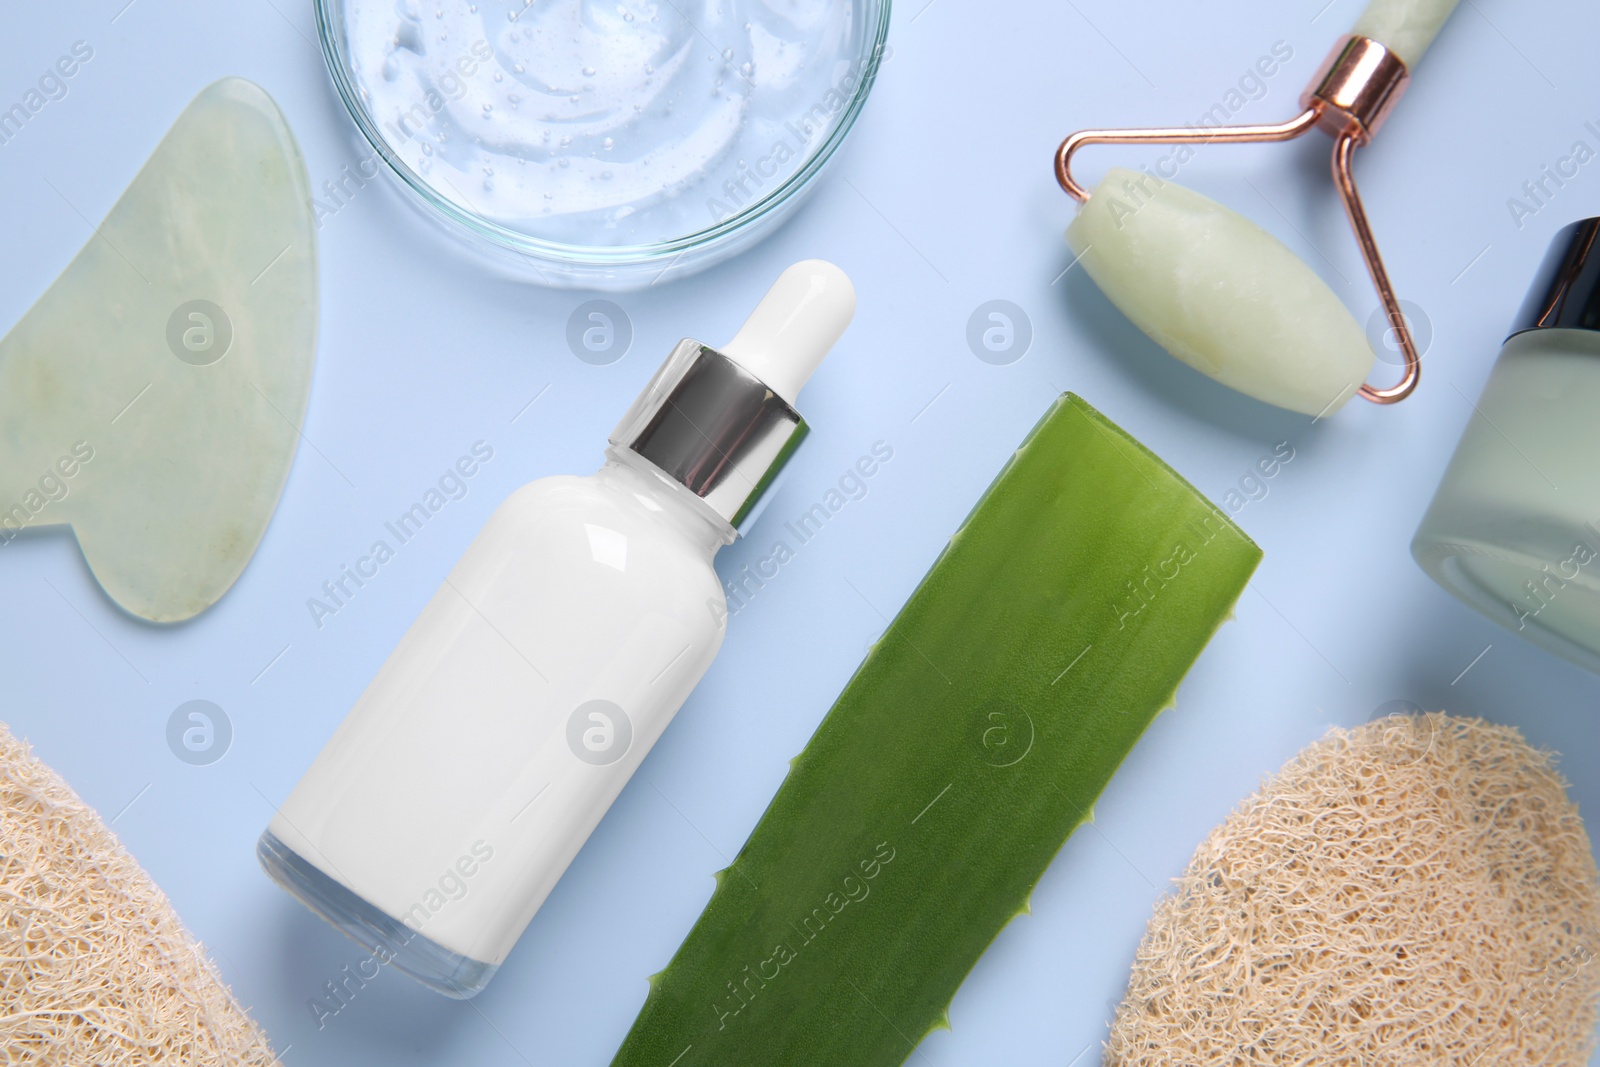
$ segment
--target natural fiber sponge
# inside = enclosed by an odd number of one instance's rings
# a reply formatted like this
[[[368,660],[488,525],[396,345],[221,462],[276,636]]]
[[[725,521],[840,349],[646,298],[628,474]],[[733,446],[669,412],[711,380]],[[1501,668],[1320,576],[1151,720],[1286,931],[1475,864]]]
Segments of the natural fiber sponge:
[[[265,1036],[233,998],[200,945],[186,931],[168,901],[92,809],[0,723],[0,1064],[58,1067],[147,1067],[155,1065],[266,1067],[278,1063]]]
[[[1387,718],[1329,736],[1299,754],[1209,836],[1154,916],[1136,956],[1127,996],[1117,1012],[1104,1058],[1107,1065],[1482,1065],[1582,1065],[1591,1049],[1600,987],[1600,890],[1589,838],[1549,756],[1530,748],[1515,729],[1439,714]]]

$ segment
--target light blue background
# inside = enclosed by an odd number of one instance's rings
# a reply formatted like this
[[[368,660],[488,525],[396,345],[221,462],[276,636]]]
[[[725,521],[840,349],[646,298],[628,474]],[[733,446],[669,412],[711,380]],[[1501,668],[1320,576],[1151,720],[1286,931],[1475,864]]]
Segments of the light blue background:
[[[1431,585],[1409,558],[1408,543],[1552,231],[1600,209],[1600,161],[1518,228],[1506,200],[1600,123],[1600,9],[1591,3],[1465,0],[1388,128],[1357,164],[1370,211],[1401,294],[1424,308],[1435,332],[1420,393],[1393,410],[1360,403],[1319,424],[1242,399],[1170,360],[1114,312],[1071,261],[1060,234],[1073,210],[1051,177],[1051,150],[1073,128],[1195,121],[1281,40],[1294,55],[1241,120],[1287,118],[1323,54],[1357,16],[1361,0],[1234,0],[1219,4],[909,0],[895,12],[890,59],[855,136],[808,206],[771,240],[721,269],[618,298],[635,325],[631,351],[610,367],[580,363],[563,340],[568,313],[588,296],[510,284],[435,251],[390,187],[372,184],[321,228],[323,329],[303,448],[260,551],[232,593],[195,623],[160,631],[124,617],[97,590],[68,535],[21,539],[0,555],[5,719],[107,819],[203,942],[291,1064],[605,1064],[646,995],[645,977],[665,964],[822,714],[979,494],[1058,391],[1077,390],[1217,500],[1282,440],[1297,456],[1237,518],[1267,553],[1250,592],[1098,805],[1098,823],[1070,841],[1020,918],[985,956],[917,1060],[931,1065],[1092,1063],[1154,899],[1208,831],[1269,772],[1332,725],[1360,723],[1397,698],[1519,725],[1535,743],[1557,749],[1586,815],[1600,813],[1600,681],[1492,626]],[[679,336],[724,341],[782,266],[811,255],[836,260],[856,279],[857,321],[802,398],[814,432],[753,538],[722,553],[724,575],[766,554],[778,523],[808,508],[879,439],[895,458],[735,619],[720,658],[536,919],[491,988],[471,1004],[446,1001],[386,972],[319,1033],[305,1001],[361,953],[267,882],[251,855],[256,835],[491,510],[525,480],[593,469],[612,423]],[[13,6],[0,39],[0,97],[7,105],[80,38],[96,55],[0,155],[0,324],[14,323],[70,260],[188,100],[216,77],[241,74],[267,87],[289,116],[316,186],[359,157],[353,132],[329,86],[306,2],[99,1]],[[1363,318],[1376,306],[1325,172],[1328,141],[1317,134],[1291,146],[1204,149],[1182,180],[1247,212],[1307,258]],[[357,598],[318,630],[305,601],[480,438],[496,457]],[[236,731],[226,758],[206,768],[183,765],[165,746],[166,717],[195,697],[221,704]],[[1023,306],[1035,331],[1030,351],[1009,367],[980,363],[964,340],[969,313],[995,297]],[[1096,176],[1117,154],[1094,149],[1083,167]]]

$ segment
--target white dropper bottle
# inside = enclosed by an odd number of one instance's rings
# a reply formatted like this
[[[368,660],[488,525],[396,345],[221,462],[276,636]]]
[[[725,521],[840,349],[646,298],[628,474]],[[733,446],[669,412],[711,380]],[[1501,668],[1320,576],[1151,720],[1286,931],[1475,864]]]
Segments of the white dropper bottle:
[[[587,838],[709,665],[725,636],[726,600],[712,565],[807,431],[793,400],[854,315],[855,295],[849,279],[833,264],[812,259],[786,269],[733,340],[720,351],[691,340],[681,341],[613,432],[605,465],[591,477],[549,477],[522,487],[497,509],[263,833],[256,852],[267,872],[301,901],[370,950],[376,966],[391,963],[441,993],[465,999],[484,987]]]

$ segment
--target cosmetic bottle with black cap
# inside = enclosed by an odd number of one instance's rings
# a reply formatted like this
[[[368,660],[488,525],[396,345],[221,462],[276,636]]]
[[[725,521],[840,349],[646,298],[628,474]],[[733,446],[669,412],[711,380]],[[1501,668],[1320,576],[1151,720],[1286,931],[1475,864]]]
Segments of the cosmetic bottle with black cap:
[[[1557,233],[1412,545],[1413,555],[1430,576],[1465,602],[1533,642],[1600,673],[1600,217],[1572,224]]]
[[[724,636],[727,605],[711,560],[752,516],[764,492],[808,431],[794,405],[797,394],[854,315],[855,297],[849,278],[829,262],[805,261],[784,272],[733,340],[719,350],[688,339],[678,345],[612,433],[605,464],[594,476],[546,478],[519,489],[494,513],[270,823],[256,850],[266,872],[301,901],[369,950],[368,971],[390,963],[442,994],[463,999],[481,990],[715,656]]]

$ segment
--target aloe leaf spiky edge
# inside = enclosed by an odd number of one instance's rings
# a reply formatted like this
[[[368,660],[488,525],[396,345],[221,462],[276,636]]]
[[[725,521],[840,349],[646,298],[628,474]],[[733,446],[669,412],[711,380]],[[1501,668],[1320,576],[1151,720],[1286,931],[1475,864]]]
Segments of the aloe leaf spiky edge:
[[[1169,467],[1081,399],[1070,393],[1059,398],[1000,473],[847,686],[806,747],[667,968],[658,975],[612,1067],[896,1067],[925,1035],[947,1022],[950,999],[988,945],[1027,904],[1034,885],[1156,714],[1172,704],[1178,684],[1237,600],[1262,554],[1249,539]]]

